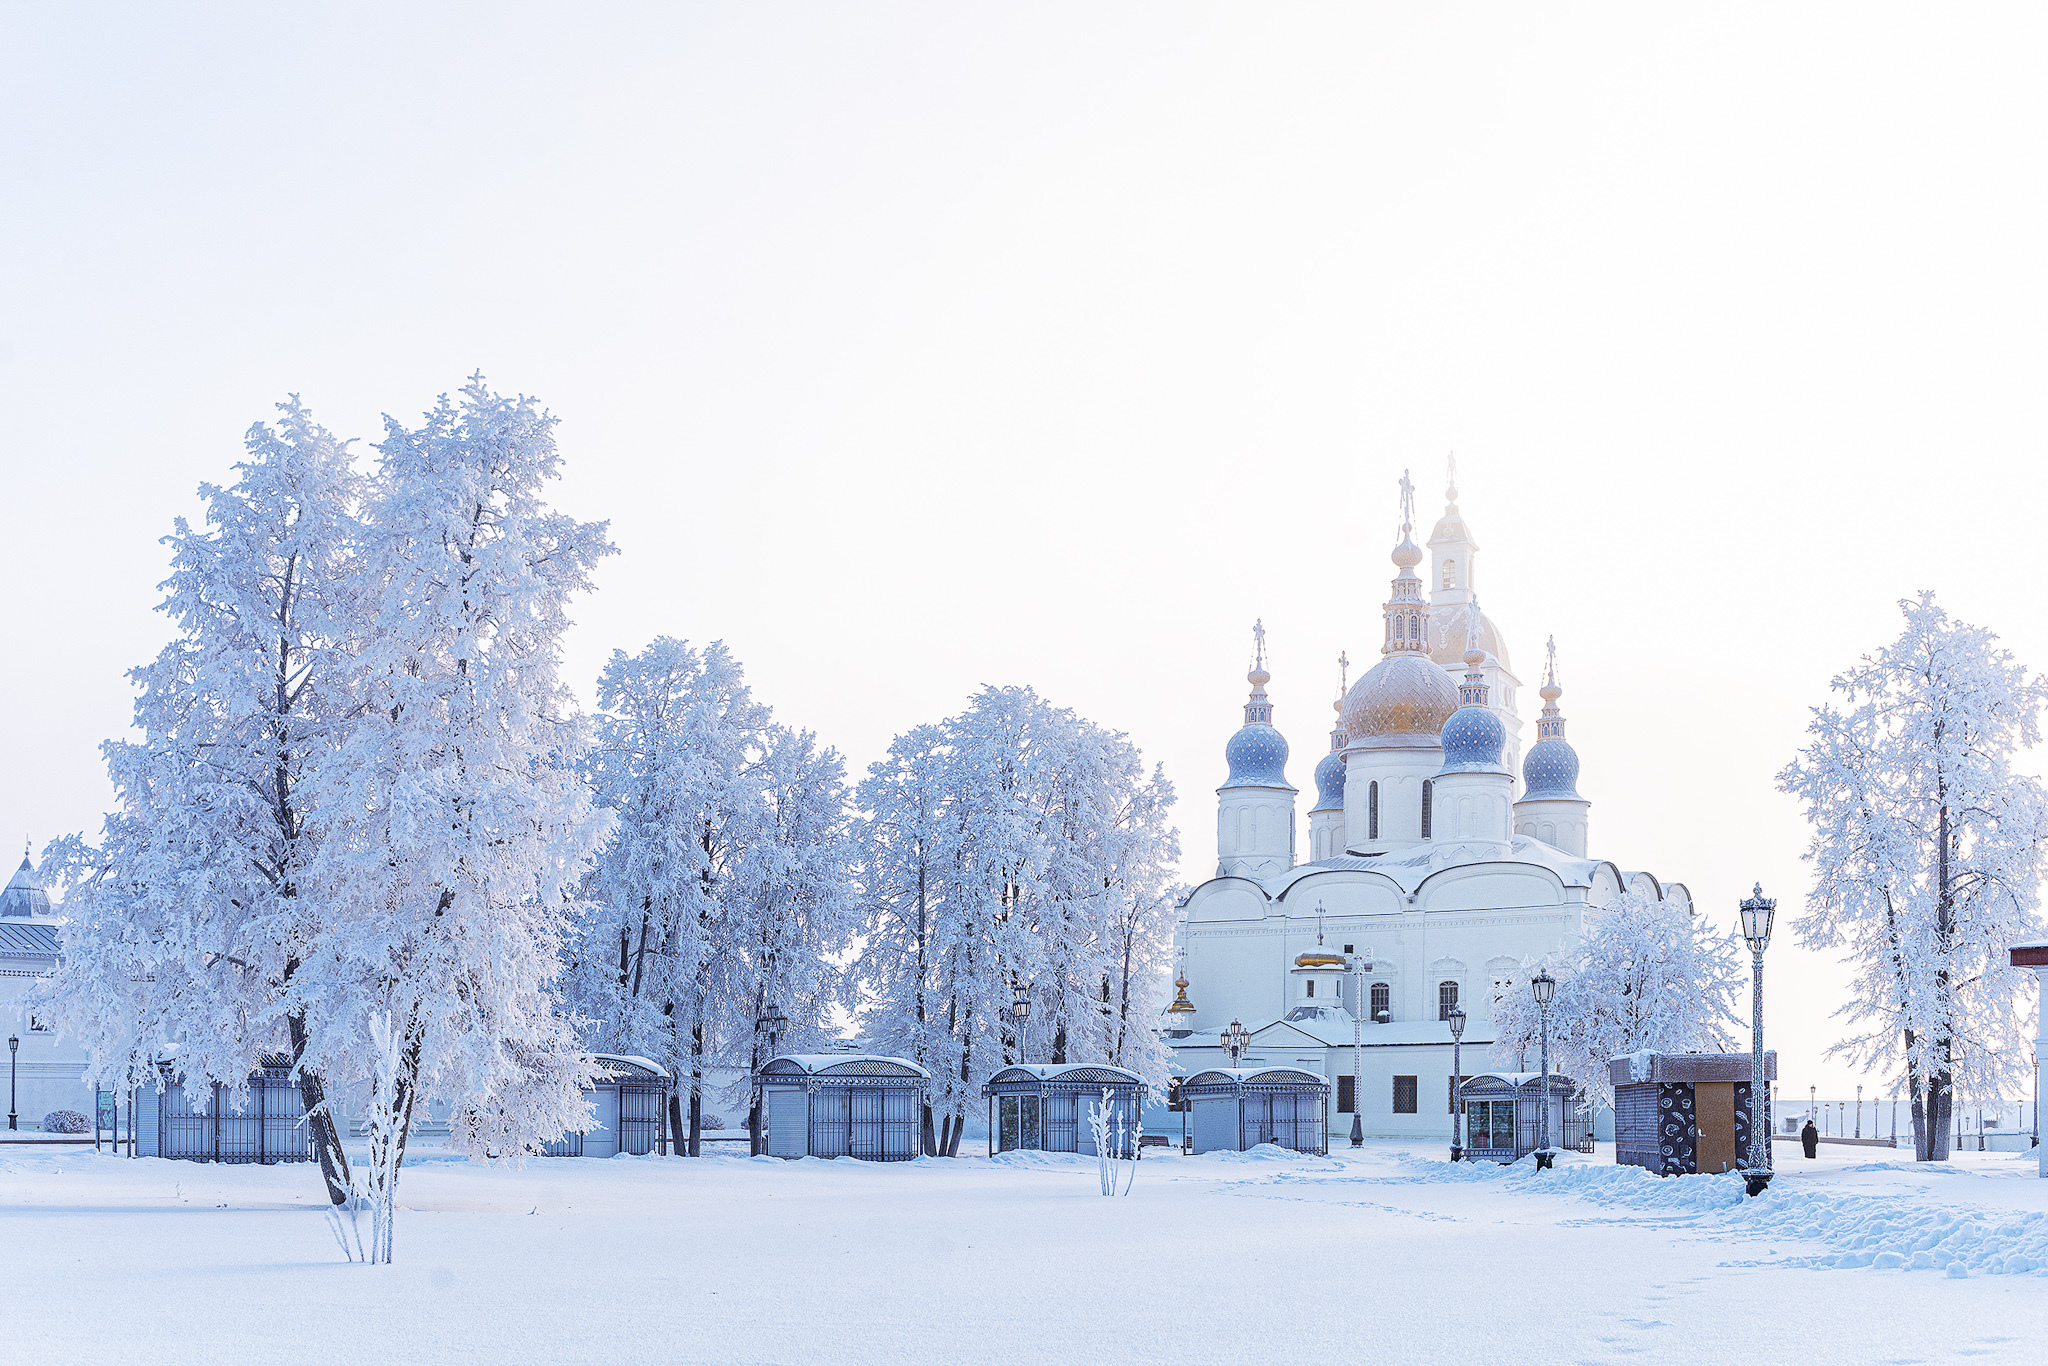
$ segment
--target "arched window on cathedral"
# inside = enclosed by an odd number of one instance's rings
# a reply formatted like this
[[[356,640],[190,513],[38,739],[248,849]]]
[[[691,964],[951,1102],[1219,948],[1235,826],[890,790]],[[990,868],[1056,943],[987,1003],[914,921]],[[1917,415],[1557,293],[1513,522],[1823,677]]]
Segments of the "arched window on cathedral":
[[[1382,981],[1371,984],[1370,993],[1370,1018],[1377,1022],[1385,1022],[1382,1017],[1390,1018],[1390,986]]]
[[[1443,564],[1442,581],[1441,588],[1450,590],[1456,586],[1455,565],[1455,559],[1446,559]]]
[[[1432,838],[1433,812],[1433,780],[1424,780],[1422,787],[1421,820],[1421,839],[1428,840]]]
[[[1313,977],[1306,982],[1306,997],[1311,998],[1315,997],[1315,988],[1316,984]]]
[[[1368,797],[1368,815],[1369,839],[1376,841],[1379,837],[1379,784],[1374,780],[1369,784]]]
[[[1457,1007],[1459,998],[1459,988],[1457,982],[1446,979],[1439,984],[1439,1020],[1448,1020],[1452,1010]]]
[[[1408,616],[1407,627],[1407,639],[1418,642],[1421,638],[1420,633],[1419,619],[1417,615],[1412,614]]]

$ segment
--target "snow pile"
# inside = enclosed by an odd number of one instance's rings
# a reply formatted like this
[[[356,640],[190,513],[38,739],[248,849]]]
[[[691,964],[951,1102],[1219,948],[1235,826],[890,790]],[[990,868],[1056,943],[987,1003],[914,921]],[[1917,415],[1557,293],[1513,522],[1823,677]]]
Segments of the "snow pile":
[[[1833,1191],[1798,1189],[1773,1190],[1754,1202],[1745,1202],[1722,1221],[1732,1230],[1808,1239],[1842,1249],[1837,1253],[1794,1259],[1789,1264],[1819,1268],[1937,1269],[1957,1278],[1972,1275],[2048,1275],[2048,1212],[2025,1212],[1936,1205],[1917,1206],[1894,1199],[1846,1196]]]
[[[1731,1174],[1659,1178],[1636,1166],[1577,1163],[1539,1174],[1527,1160],[1506,1168],[1495,1164],[1447,1164],[1409,1156],[1402,1161],[1419,1181],[1495,1181],[1518,1194],[1568,1196],[1606,1207],[1657,1212],[1674,1218],[1667,1226],[1703,1230],[1718,1238],[1799,1239],[1835,1249],[1818,1255],[1780,1259],[1769,1264],[1829,1269],[1865,1268],[1945,1271],[1950,1276],[2048,1274],[2048,1213],[1918,1203],[1893,1197],[1859,1196],[1801,1181],[1781,1181],[1755,1200],[1744,1198],[1741,1177]],[[1853,1171],[1902,1171],[1896,1164],[1867,1164]],[[1970,1173],[1935,1167],[1941,1174],[1968,1177]]]

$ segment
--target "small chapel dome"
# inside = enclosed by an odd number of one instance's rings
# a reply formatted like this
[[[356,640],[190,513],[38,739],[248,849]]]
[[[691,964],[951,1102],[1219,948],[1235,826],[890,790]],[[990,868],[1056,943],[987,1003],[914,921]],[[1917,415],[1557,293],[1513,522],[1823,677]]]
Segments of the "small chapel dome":
[[[1561,736],[1539,740],[1525,755],[1523,770],[1525,789],[1522,800],[1551,799],[1582,800],[1575,787],[1580,768],[1580,760],[1571,744]]]
[[[1466,772],[1504,772],[1502,757],[1506,737],[1502,722],[1490,708],[1483,706],[1465,706],[1455,712],[1442,728],[1441,741],[1444,752],[1443,773]]]
[[[1346,776],[1345,762],[1341,752],[1333,750],[1320,761],[1313,772],[1318,795],[1314,811],[1340,811],[1344,808]]]
[[[1418,747],[1436,746],[1441,729],[1460,704],[1456,689],[1442,668],[1417,654],[1389,654],[1358,680],[1346,697],[1342,713],[1342,729],[1355,741],[1389,747],[1406,744]]]
[[[1288,787],[1284,771],[1289,754],[1288,742],[1277,729],[1267,724],[1251,724],[1239,729],[1226,744],[1225,756],[1230,768],[1225,787],[1248,786]]]

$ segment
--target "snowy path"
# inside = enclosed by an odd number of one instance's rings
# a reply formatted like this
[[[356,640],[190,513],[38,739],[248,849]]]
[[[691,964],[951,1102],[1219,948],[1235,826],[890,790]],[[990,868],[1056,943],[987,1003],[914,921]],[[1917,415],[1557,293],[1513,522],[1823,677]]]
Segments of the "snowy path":
[[[0,1150],[0,1283],[8,1286],[0,1358],[35,1362],[147,1351],[151,1361],[552,1362],[775,1363],[1232,1362],[1345,1359],[1451,1362],[1729,1362],[1759,1327],[1758,1362],[2040,1361],[2048,1352],[2048,1183],[2032,1178],[2032,1155],[1973,1155],[1944,1170],[1871,1160],[1869,1150],[1788,1168],[1769,1197],[1744,1203],[1732,1177],[1659,1181],[1600,1159],[1566,1158],[1556,1173],[1444,1164],[1437,1151],[1382,1145],[1329,1158],[1149,1157],[1129,1200],[1100,1199],[1091,1163],[1050,1157],[879,1165],[721,1158],[551,1161],[494,1171],[428,1154],[407,1168],[396,1268],[346,1267],[319,1215],[310,1168],[205,1167],[71,1151]]]

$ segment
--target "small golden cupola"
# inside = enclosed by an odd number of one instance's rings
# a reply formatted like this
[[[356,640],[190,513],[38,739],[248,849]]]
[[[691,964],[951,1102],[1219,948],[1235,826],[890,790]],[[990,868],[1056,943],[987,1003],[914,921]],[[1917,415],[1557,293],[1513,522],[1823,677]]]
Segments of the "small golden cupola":
[[[1297,955],[1289,975],[1296,981],[1294,1008],[1311,1007],[1339,1008],[1342,1004],[1342,980],[1348,962],[1344,955],[1330,951],[1325,947],[1322,926],[1324,911],[1319,902],[1316,911],[1318,928],[1316,948]]]

